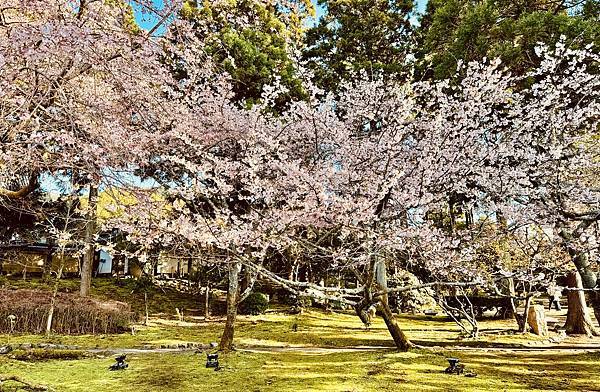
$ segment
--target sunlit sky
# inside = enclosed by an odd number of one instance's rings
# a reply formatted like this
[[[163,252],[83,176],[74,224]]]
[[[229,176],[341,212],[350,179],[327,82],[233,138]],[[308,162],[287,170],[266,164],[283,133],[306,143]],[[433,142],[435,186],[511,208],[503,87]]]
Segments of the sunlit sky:
[[[141,7],[134,5],[135,12],[137,20],[141,27],[147,30],[151,29],[155,26],[159,19],[158,15],[149,14],[148,12],[144,12]],[[423,12],[427,3],[427,0],[416,0],[417,6],[417,10],[419,13]],[[324,14],[324,9],[316,5],[316,1],[313,1],[317,8],[317,19]],[[163,0],[153,0],[154,4],[159,8],[163,8]],[[162,34],[165,29],[165,25],[158,28],[155,34]],[[412,17],[413,23],[417,22],[416,16]]]

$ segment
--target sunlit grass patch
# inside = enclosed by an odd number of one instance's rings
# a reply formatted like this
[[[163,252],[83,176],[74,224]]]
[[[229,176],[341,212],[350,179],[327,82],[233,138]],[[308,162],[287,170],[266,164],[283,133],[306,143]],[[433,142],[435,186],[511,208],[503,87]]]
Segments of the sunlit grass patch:
[[[539,353],[462,352],[418,350],[406,353],[388,351],[374,352],[309,353],[287,352],[265,353],[236,352],[220,356],[221,372],[204,368],[206,356],[189,352],[181,354],[137,354],[128,356],[129,369],[119,372],[110,372],[107,368],[113,361],[112,357],[90,358],[72,361],[49,360],[35,363],[0,359],[0,373],[18,375],[32,382],[45,384],[64,392],[99,391],[118,389],[145,392],[172,390],[183,391],[326,391],[470,391],[583,390],[600,390],[600,369],[597,365],[599,354]],[[448,364],[445,358],[456,355],[466,366],[468,371],[476,372],[478,377],[447,375],[443,371]]]

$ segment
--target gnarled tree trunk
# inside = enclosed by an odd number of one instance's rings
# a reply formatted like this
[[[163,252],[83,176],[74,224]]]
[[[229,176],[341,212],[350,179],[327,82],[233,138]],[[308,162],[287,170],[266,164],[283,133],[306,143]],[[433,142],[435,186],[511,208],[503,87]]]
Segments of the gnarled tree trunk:
[[[408,338],[399,326],[388,304],[381,301],[380,306],[378,307],[389,331],[393,339],[395,344],[398,349],[403,351],[407,351],[415,345],[408,339]]]
[[[397,348],[403,351],[407,351],[414,346],[399,326],[389,306],[388,294],[385,294],[380,297],[380,303],[378,307]],[[387,272],[384,258],[380,258],[375,264],[375,279],[378,287],[382,290],[387,290]]]
[[[591,319],[588,308],[586,304],[584,292],[581,290],[567,290],[568,307],[567,320],[565,326],[566,332],[570,334],[585,334],[589,336],[599,336],[598,332],[595,328]],[[582,289],[583,285],[581,277],[578,272],[570,272],[567,277],[568,288],[573,288]]]
[[[229,281],[227,297],[227,317],[225,326],[219,346],[219,351],[231,351],[233,348],[234,326],[237,315],[237,311],[239,286],[239,276],[242,266],[240,262],[232,262],[228,265],[229,271],[228,277]]]
[[[589,253],[583,252],[575,246],[573,245],[573,241],[580,236],[588,228],[593,224],[594,220],[588,220],[580,223],[576,230],[571,233],[565,228],[559,231],[559,235],[563,239],[562,244],[563,248],[568,252],[579,274],[579,280],[584,288],[590,289],[596,287],[598,279],[596,272],[595,272],[589,259]],[[592,301],[591,302],[597,320],[600,324],[600,300],[599,293],[595,293],[591,296]],[[571,303],[569,300],[569,314],[571,311]],[[573,318],[577,318],[576,314]]]

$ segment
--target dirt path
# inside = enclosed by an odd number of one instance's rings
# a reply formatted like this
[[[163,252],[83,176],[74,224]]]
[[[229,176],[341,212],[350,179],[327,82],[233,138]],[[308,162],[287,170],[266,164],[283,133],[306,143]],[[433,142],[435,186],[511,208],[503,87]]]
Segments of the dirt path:
[[[355,352],[374,351],[396,351],[393,348],[384,346],[368,346],[346,347],[339,348],[333,347],[296,346],[294,347],[282,346],[241,346],[235,350],[241,352],[264,353],[282,353],[287,352],[309,354],[327,354]],[[199,349],[187,348],[158,348],[148,349],[130,348],[82,349],[80,350],[91,353],[130,354],[142,354],[165,353],[185,353],[200,352],[216,350],[216,348],[203,347]]]
[[[303,346],[260,346],[256,345],[238,347],[236,351],[254,353],[293,353],[311,355],[320,355],[344,353],[381,351],[390,352],[395,352],[394,348],[387,346],[367,346],[345,347],[325,347]],[[418,348],[436,352],[459,351],[500,352],[511,353],[537,353],[541,354],[556,353],[577,353],[600,352],[600,345],[582,345],[580,346],[557,346],[508,348],[502,347],[484,347],[452,346],[444,347],[438,346],[428,347],[418,346]],[[161,348],[147,349],[131,348],[81,349],[89,353],[124,354],[188,353],[210,351],[210,347],[205,347],[200,349],[186,348]]]

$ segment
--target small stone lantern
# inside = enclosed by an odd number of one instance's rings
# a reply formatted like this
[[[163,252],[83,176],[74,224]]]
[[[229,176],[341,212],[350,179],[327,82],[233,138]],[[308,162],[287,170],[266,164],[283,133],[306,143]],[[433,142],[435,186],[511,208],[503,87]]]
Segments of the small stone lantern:
[[[213,353],[215,354],[207,354],[207,357],[206,368],[213,368],[217,369],[219,366],[218,357],[218,353]]]

